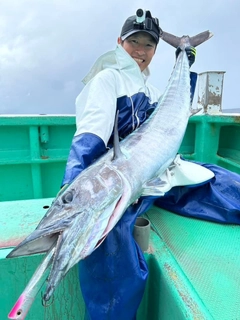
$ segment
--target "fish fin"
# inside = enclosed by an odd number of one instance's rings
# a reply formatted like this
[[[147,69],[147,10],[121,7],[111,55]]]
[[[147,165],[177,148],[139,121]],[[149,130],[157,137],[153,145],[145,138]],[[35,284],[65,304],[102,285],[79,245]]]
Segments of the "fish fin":
[[[165,191],[164,191],[167,184],[168,183],[161,178],[163,177],[155,177],[144,184],[143,187],[142,196],[163,196],[165,193]]]
[[[193,109],[195,108],[190,108],[190,117],[198,113],[203,109],[201,108],[197,108]]]
[[[114,129],[114,133],[113,150],[113,160],[114,160],[122,156],[122,153],[120,147],[119,141],[118,124],[118,120],[119,110],[117,110],[115,118]]]
[[[210,170],[200,165],[186,160],[182,160],[179,155],[177,155],[173,163],[172,169],[169,170],[168,177],[170,181],[169,181],[172,187],[177,186],[195,185],[199,185],[206,182],[210,180],[214,177],[214,173]]]
[[[179,46],[183,45],[184,43],[188,43],[187,44],[195,47],[199,45],[209,39],[213,36],[213,32],[212,34],[209,30],[205,31],[192,37],[186,36],[178,37],[164,31],[163,32],[161,36],[161,39],[176,48]]]
[[[167,192],[173,187],[178,186],[193,186],[200,185],[210,180],[214,177],[214,173],[210,170],[198,164],[181,159],[178,154],[173,162],[165,171],[161,176],[151,180],[146,183],[143,188],[142,196],[150,196],[148,195],[157,196],[163,196]]]

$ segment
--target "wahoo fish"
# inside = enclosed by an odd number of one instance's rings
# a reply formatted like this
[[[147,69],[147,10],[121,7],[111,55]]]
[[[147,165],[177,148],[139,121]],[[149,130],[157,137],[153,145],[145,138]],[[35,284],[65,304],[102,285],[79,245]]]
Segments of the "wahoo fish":
[[[179,38],[163,31],[162,39],[175,47],[180,46],[182,50],[178,57],[165,91],[152,115],[137,129],[119,143],[116,121],[114,132],[114,147],[78,175],[68,187],[57,195],[47,212],[34,231],[8,254],[7,258],[11,258],[40,253],[46,253],[44,260],[34,274],[32,278],[9,314],[9,319],[24,319],[41,285],[46,281],[46,291],[42,297],[44,304],[50,299],[59,283],[70,269],[78,262],[91,254],[103,241],[122,216],[127,208],[141,197],[147,195],[162,196],[174,186],[197,184],[212,178],[214,173],[194,163],[182,160],[177,154],[186,130],[189,118],[195,111],[191,109],[190,92],[190,77],[189,64],[185,49],[189,45],[196,46],[209,39],[212,35],[208,30],[193,37],[185,36]],[[46,280],[47,271],[49,274]]]

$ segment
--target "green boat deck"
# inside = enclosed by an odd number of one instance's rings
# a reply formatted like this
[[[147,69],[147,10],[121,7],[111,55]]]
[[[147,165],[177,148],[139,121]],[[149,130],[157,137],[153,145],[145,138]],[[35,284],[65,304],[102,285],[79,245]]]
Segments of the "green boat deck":
[[[146,215],[151,222],[150,246],[145,255],[149,268],[149,275],[146,292],[138,312],[138,320],[181,319],[240,319],[239,297],[240,291],[240,280],[239,276],[240,254],[238,249],[240,238],[240,227],[233,225],[224,225],[183,217],[154,206]],[[46,211],[46,207],[51,204],[52,198],[44,199],[12,201],[0,202],[0,212],[5,214],[1,214],[0,223],[0,263],[1,267],[0,280],[1,285],[0,298],[1,319],[7,319],[7,315],[24,288],[44,255],[37,255],[31,257],[4,259],[10,250],[33,230]],[[67,275],[55,292],[53,304],[46,308],[41,306],[41,291],[38,295],[26,319],[32,320],[47,319],[80,319],[84,319],[84,304],[79,290],[77,268],[75,266]]]
[[[151,222],[150,246],[145,255],[149,268],[149,276],[146,290],[138,312],[138,320],[172,320],[195,319],[240,320],[240,279],[239,275],[240,255],[239,250],[240,226],[232,225],[225,225],[188,218],[154,207],[146,215]],[[0,175],[1,179],[0,196],[0,301],[1,319],[7,319],[7,315],[26,285],[44,255],[9,259],[5,259],[8,252],[32,231],[36,226],[59,189],[72,137],[75,130],[75,117],[54,116],[10,117],[0,116]],[[202,115],[191,117],[186,133],[179,152],[187,159],[214,163],[240,174],[240,117],[227,115]],[[41,291],[25,320],[78,320],[84,319],[84,305],[79,288],[77,267],[75,265],[69,272],[56,291],[53,303],[45,309],[41,304]]]
[[[221,320],[240,319],[240,304],[239,300],[240,288],[240,279],[239,275],[240,255],[239,249],[240,235],[240,227],[235,225],[225,225],[183,217],[155,207],[147,213],[155,232],[152,236],[153,247],[156,252],[154,255],[154,259],[159,266],[159,271],[162,282],[159,287],[159,291],[162,292],[162,297],[156,302],[161,311],[158,313],[158,317],[147,317],[144,319],[214,319]],[[167,310],[165,303],[170,303],[171,300],[172,304]],[[152,285],[154,285],[154,271],[152,274]],[[169,297],[166,296],[170,290]]]

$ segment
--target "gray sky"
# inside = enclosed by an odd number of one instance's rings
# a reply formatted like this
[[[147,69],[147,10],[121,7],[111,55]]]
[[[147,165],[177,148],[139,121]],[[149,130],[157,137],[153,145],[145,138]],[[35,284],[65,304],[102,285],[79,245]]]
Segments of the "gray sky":
[[[240,69],[238,60],[240,49],[239,39],[240,21],[240,0],[203,0],[194,2],[189,0],[165,0],[129,1],[89,0],[85,3],[79,0],[0,0],[0,114],[75,114],[75,98],[83,87],[81,81],[97,58],[106,51],[114,49],[123,23],[127,17],[134,14],[138,8],[149,9],[154,17],[158,17],[163,30],[178,36],[187,35],[192,36],[206,30],[213,32],[214,37],[197,48],[197,59],[191,70],[199,73],[207,71],[226,71],[224,78],[223,101],[223,109],[240,108],[240,101],[238,97],[239,85],[237,79]],[[174,64],[175,56],[175,49],[162,41],[160,41],[157,51],[150,66],[151,74],[150,81],[163,92],[166,86]]]

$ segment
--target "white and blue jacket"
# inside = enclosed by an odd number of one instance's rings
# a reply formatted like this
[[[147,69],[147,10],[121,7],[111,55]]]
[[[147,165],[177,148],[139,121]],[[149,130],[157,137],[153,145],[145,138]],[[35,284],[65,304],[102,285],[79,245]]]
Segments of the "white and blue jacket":
[[[118,45],[115,50],[106,53],[99,58],[83,81],[86,85],[76,100],[76,121],[77,129],[73,139],[62,184],[70,183],[78,174],[112,146],[113,130],[116,110],[119,110],[118,123],[118,127],[120,139],[124,138],[142,124],[146,120],[156,107],[161,97],[160,91],[152,85],[148,83],[149,71],[148,67],[142,72],[133,58],[125,51],[121,45]]]

